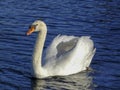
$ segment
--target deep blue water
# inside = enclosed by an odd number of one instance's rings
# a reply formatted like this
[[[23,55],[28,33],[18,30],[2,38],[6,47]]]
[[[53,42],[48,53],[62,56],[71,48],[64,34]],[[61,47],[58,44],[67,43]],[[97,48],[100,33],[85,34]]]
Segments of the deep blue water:
[[[40,90],[38,89],[47,90],[61,90],[59,89],[66,90],[120,90],[120,33],[120,0],[43,0],[0,0],[0,90]],[[28,29],[29,25],[36,19],[40,19],[46,22],[48,29],[48,33],[44,49],[49,45],[53,38],[59,34],[67,35],[84,36],[84,35],[91,36],[94,42],[97,49],[96,53],[91,64],[93,71],[87,72],[89,71],[82,72],[75,75],[68,76],[64,77],[56,77],[39,80],[40,79],[33,79],[30,70],[31,66],[31,59],[34,42],[36,38],[36,33],[35,33],[29,37],[26,36],[25,33]]]

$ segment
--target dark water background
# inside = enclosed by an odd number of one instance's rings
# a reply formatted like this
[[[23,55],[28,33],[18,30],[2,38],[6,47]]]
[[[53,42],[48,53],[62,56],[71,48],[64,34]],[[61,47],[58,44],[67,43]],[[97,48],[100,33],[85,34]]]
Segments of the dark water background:
[[[120,51],[120,0],[0,0],[0,90],[40,90],[38,89],[47,90],[102,90],[120,90]],[[70,35],[81,36],[86,35],[91,36],[94,41],[97,51],[95,56],[91,64],[93,71],[87,72],[89,71],[78,73],[79,74],[63,77],[58,77],[43,79],[41,80],[32,78],[30,70],[31,66],[31,58],[34,42],[36,38],[36,33],[35,33],[29,37],[25,36],[25,32],[28,30],[28,26],[36,19],[41,19],[45,21],[48,26],[48,33],[47,38],[44,49],[48,46],[54,37],[59,34]]]

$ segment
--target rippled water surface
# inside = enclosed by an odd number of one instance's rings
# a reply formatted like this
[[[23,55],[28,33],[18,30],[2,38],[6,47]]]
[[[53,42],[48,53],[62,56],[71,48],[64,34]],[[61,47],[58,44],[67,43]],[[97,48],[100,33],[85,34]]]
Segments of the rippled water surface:
[[[41,89],[44,90],[120,90],[120,56],[119,58],[120,52],[120,0],[0,0],[0,90],[37,90]],[[34,42],[36,38],[36,33],[35,33],[29,37],[26,36],[25,33],[28,29],[29,25],[36,19],[40,19],[45,21],[48,27],[48,33],[44,49],[48,46],[54,37],[59,34],[69,35],[82,36],[84,35],[91,36],[94,41],[95,45],[97,49],[96,53],[91,64],[92,71],[88,72],[89,71],[82,72],[74,75],[63,77],[52,77],[40,80],[38,79],[33,79],[30,71],[31,67],[31,59]]]

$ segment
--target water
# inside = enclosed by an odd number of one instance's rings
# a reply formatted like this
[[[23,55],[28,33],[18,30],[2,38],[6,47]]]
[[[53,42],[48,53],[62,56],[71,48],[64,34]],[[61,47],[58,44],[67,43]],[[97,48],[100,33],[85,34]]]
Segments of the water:
[[[120,38],[120,4],[119,0],[46,0],[42,1],[38,0],[0,0],[0,90],[40,90],[38,89],[47,90],[86,90],[120,90],[120,72],[119,68],[120,60],[120,42],[119,44]],[[63,77],[55,77],[39,80],[41,79],[36,79],[32,78],[30,70],[31,66],[31,58],[34,42],[36,37],[36,33],[32,34],[29,38],[24,34],[28,30],[28,26],[36,19],[41,19],[45,21],[48,26],[48,33],[47,38],[44,49],[48,46],[54,37],[59,34],[69,35],[82,36],[84,35],[91,36],[94,41],[95,45],[97,49],[96,53],[91,64],[93,71],[87,72],[89,71],[82,72],[74,75]]]

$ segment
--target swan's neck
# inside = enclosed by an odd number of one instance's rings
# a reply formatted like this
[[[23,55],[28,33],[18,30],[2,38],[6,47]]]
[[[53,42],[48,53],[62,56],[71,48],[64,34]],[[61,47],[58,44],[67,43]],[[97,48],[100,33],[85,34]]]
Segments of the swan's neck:
[[[41,30],[38,34],[36,42],[34,49],[33,58],[33,67],[34,73],[36,77],[41,76],[39,75],[44,74],[44,71],[42,67],[42,54],[45,40],[47,31],[47,28],[44,28],[44,30]]]

